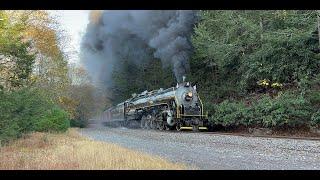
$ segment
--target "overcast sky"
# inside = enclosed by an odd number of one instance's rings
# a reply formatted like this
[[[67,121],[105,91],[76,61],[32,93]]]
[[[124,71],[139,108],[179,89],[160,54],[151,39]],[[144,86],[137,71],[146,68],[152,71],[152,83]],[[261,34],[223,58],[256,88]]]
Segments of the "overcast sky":
[[[70,60],[70,62],[75,63],[79,61],[78,55],[79,54],[74,52],[79,52],[80,48],[80,45],[81,37],[85,30],[87,25],[88,21],[89,10],[50,10],[49,13],[53,16],[57,17],[57,19],[61,25],[60,29],[64,30],[71,44],[67,44],[67,48],[62,50],[64,51],[69,55],[71,55]]]

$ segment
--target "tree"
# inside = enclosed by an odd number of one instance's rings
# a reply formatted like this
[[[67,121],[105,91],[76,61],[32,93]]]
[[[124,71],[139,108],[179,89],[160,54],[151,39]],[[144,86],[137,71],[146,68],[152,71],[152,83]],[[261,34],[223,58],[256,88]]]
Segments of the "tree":
[[[61,50],[59,43],[63,41],[61,34],[55,21],[46,11],[0,11],[0,75],[0,86],[7,91],[20,92],[20,89],[28,89],[25,91],[35,91],[44,92],[42,98],[48,100],[55,106],[65,107],[62,100],[68,96],[67,91],[69,87],[70,83],[68,75],[67,58],[65,54]],[[37,103],[36,99],[30,99],[31,103]],[[19,96],[19,92],[15,95]]]
[[[219,103],[227,99],[232,100],[248,99],[252,95],[267,92],[260,89],[262,89],[258,82],[265,80],[270,82],[270,89],[272,84],[281,84],[285,89],[295,87],[302,91],[300,87],[319,73],[320,58],[318,52],[318,38],[313,35],[317,25],[317,16],[316,11],[289,11],[285,10],[267,11],[244,11],[200,11],[200,20],[195,28],[195,32],[192,38],[195,53],[190,60],[191,71],[189,78],[200,86],[199,92],[202,97],[205,97],[204,104],[209,113],[213,114],[215,110],[214,104]]]
[[[25,85],[28,78],[29,78],[32,71],[32,66],[34,63],[35,58],[33,53],[29,51],[30,46],[31,48],[30,42],[23,40],[23,35],[21,32],[25,29],[20,22],[13,22],[11,18],[7,12],[1,10],[0,15],[0,68],[0,86],[8,90],[14,89],[21,86]]]
[[[88,119],[89,119],[94,115],[95,111],[95,106],[93,92],[94,94],[94,88],[90,85],[86,84],[88,85],[72,85],[70,91],[71,89],[71,99],[75,101],[76,102],[73,117],[71,123],[71,125],[81,127],[86,127],[87,125]]]
[[[195,34],[193,37],[193,44],[195,48],[195,54],[191,63],[196,64],[202,64],[206,70],[193,68],[193,73],[209,72],[213,72],[216,79],[216,81],[225,83],[229,86],[238,91],[237,94],[246,93],[246,91],[255,91],[257,88],[257,81],[264,79],[268,79],[273,82],[288,83],[294,84],[306,78],[311,78],[313,74],[318,74],[319,58],[314,50],[317,45],[317,40],[312,37],[312,33],[316,26],[316,15],[315,11],[202,11],[201,14],[202,19],[195,29]],[[226,83],[225,77],[229,78]]]
[[[31,75],[29,79],[29,86],[37,87],[46,91],[49,98],[53,99],[56,103],[60,103],[61,98],[64,96],[70,83],[69,77],[68,76],[67,57],[62,51],[59,44],[67,43],[63,36],[63,33],[59,30],[58,25],[59,25],[53,17],[49,16],[48,12],[42,10],[34,11],[6,11],[10,17],[11,21],[16,22],[22,27],[20,33],[24,41],[30,42],[31,46],[29,51],[35,53],[35,58],[33,66],[33,70]]]

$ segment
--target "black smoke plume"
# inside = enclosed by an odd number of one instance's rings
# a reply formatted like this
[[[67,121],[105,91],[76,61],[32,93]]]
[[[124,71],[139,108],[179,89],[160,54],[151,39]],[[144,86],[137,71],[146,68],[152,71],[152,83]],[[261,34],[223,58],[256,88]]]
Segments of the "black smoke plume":
[[[125,58],[129,59],[137,64],[142,64],[154,58],[161,59],[163,67],[173,67],[173,71],[178,82],[182,82],[182,76],[186,75],[189,69],[188,59],[192,51],[192,47],[189,40],[196,20],[196,11],[179,10],[149,11],[138,11],[92,11],[90,16],[88,25],[81,44],[81,61],[91,76],[95,83],[99,83],[106,87],[112,84],[112,80],[111,76],[114,65],[118,62],[120,58]]]

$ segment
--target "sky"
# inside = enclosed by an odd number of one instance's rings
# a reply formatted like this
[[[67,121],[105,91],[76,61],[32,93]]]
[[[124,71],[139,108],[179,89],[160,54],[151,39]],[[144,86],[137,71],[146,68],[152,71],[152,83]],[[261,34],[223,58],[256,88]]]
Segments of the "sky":
[[[58,21],[60,25],[60,29],[65,31],[65,33],[64,33],[68,38],[69,42],[63,50],[63,51],[71,57],[69,59],[70,63],[79,63],[79,59],[80,43],[82,35],[85,31],[87,25],[89,21],[88,18],[90,10],[51,10],[49,11],[48,11],[50,15],[55,16]]]

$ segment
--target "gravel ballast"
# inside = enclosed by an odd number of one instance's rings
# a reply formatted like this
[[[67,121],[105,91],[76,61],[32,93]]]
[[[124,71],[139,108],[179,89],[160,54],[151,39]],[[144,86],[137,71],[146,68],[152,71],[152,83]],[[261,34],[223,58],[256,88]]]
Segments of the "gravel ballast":
[[[122,146],[128,148],[159,156],[173,162],[183,163],[187,165],[192,169],[225,169],[246,170],[265,169],[269,170],[304,169],[320,169],[320,141],[292,139],[267,138],[261,137],[248,137],[228,135],[209,134],[199,133],[172,132],[149,130],[120,128],[98,127],[91,128],[79,129],[80,133],[94,140],[103,141],[117,144]]]

